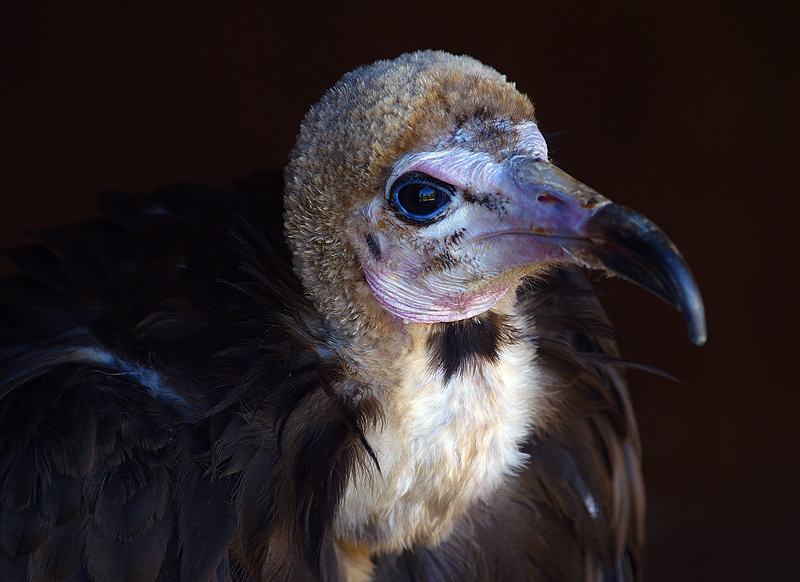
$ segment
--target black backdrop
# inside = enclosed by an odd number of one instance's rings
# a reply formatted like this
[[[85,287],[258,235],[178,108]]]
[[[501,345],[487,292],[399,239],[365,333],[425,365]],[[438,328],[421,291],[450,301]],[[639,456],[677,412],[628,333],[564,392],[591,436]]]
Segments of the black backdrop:
[[[470,54],[503,72],[533,99],[557,164],[617,202],[636,208],[661,226],[684,252],[705,295],[710,333],[707,347],[692,347],[678,315],[641,290],[615,283],[606,303],[618,327],[624,355],[674,374],[681,384],[636,371],[629,374],[642,434],[649,499],[648,580],[800,580],[798,477],[800,473],[800,406],[797,283],[798,150],[798,9],[758,3],[622,2],[610,7],[598,3],[512,2],[400,2],[389,8],[350,2],[275,7],[266,3],[142,2],[127,8],[97,1],[62,7],[17,0],[1,7],[0,246],[22,244],[24,231],[93,215],[94,194],[101,189],[148,189],[166,182],[193,180],[221,184],[261,167],[282,167],[303,113],[344,72],[362,63],[425,47]]]

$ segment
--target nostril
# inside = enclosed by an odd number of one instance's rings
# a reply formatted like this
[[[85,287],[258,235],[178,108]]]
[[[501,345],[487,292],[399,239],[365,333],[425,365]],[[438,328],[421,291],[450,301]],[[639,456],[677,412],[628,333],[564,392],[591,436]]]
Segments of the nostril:
[[[562,202],[561,200],[555,196],[551,194],[541,194],[537,196],[537,201],[546,204],[550,204],[550,205]]]

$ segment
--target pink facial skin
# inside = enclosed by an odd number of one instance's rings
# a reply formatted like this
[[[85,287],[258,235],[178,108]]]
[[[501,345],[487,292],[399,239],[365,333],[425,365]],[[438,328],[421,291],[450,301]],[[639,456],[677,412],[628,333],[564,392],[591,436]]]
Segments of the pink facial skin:
[[[553,166],[542,160],[547,154],[546,144],[535,124],[527,122],[516,127],[518,140],[511,156],[502,160],[457,146],[406,155],[398,161],[387,183],[386,197],[374,201],[362,210],[362,218],[366,218],[378,253],[371,252],[362,244],[359,250],[366,279],[375,297],[382,306],[404,321],[426,323],[460,320],[479,314],[493,307],[532,265],[560,261],[579,262],[578,258],[563,246],[563,238],[575,237],[589,214],[584,196],[573,196],[571,192],[581,185],[567,176],[563,184],[553,182]],[[413,224],[400,218],[388,202],[392,183],[399,177],[411,171],[421,172],[456,187],[455,194],[440,218],[429,224]]]

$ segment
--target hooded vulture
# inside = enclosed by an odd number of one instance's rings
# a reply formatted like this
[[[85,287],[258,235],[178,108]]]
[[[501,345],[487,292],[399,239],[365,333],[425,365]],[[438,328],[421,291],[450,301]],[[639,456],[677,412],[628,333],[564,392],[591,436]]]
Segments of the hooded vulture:
[[[362,67],[344,76],[306,116],[284,173],[257,173],[224,190],[183,184],[145,194],[105,193],[98,200],[106,218],[40,232],[37,246],[8,251],[21,272],[2,284],[0,363],[0,581],[186,582],[231,581],[602,581],[641,580],[644,501],[638,435],[612,332],[582,269],[598,269],[637,282],[681,310],[695,344],[705,340],[704,312],[697,288],[678,250],[649,219],[611,202],[552,165],[530,101],[500,74],[472,59],[439,52],[420,52]]]

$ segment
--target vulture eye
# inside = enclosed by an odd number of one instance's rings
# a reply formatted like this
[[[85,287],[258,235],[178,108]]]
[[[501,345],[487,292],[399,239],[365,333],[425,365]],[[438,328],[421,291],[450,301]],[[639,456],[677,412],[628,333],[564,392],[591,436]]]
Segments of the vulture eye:
[[[419,172],[410,172],[397,179],[391,187],[391,196],[393,204],[400,215],[405,219],[416,222],[423,222],[431,220],[441,213],[450,201],[454,191],[453,186]]]

